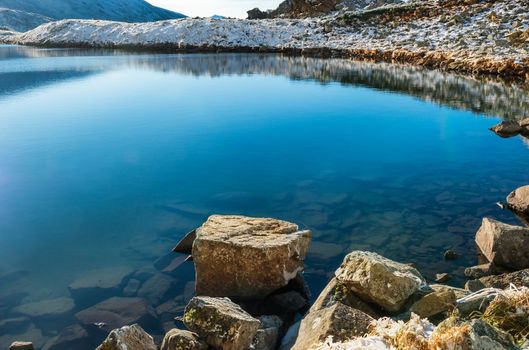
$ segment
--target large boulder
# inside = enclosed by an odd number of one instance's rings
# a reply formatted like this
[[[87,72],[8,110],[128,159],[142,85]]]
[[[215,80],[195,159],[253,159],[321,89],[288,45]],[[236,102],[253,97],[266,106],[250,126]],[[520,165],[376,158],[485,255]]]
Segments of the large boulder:
[[[249,299],[261,299],[276,290],[287,285],[290,280],[296,277],[297,273],[303,270],[305,256],[309,248],[311,237],[310,231],[300,231],[297,225],[276,219],[213,215],[197,230],[192,253],[196,269],[196,295],[211,296],[222,296]]]
[[[197,334],[186,330],[181,330],[175,328],[166,333],[161,346],[161,350],[206,350],[208,347],[206,343],[200,339]]]
[[[119,329],[116,329],[111,332],[106,339],[96,350],[157,350],[157,348],[152,337],[143,330],[139,325],[136,324],[131,326],[125,326]]]
[[[338,283],[353,291],[357,295],[365,301],[374,303],[390,312],[398,312],[404,305],[412,295],[425,285],[424,279],[416,269],[408,265],[398,263],[371,252],[355,251],[346,256],[342,264],[335,274]]]
[[[95,327],[108,332],[114,329],[128,325],[137,323],[146,326],[156,325],[157,321],[157,316],[154,310],[147,301],[141,298],[126,298],[114,297],[97,304],[87,309],[78,312],[75,316],[79,323],[85,327]]]
[[[524,186],[517,189],[510,193],[507,198],[507,202],[510,208],[526,225],[529,224],[529,184],[528,186]]]
[[[194,297],[189,303],[186,308],[184,316],[184,323],[189,330],[196,333],[215,349],[232,350],[247,349],[251,343],[261,325],[260,321],[254,318],[236,304],[227,298],[198,297]]]
[[[529,267],[529,250],[525,248],[529,245],[529,229],[517,226],[509,225],[492,219],[484,218],[481,226],[476,235],[476,242],[482,253],[489,261],[495,265],[515,270],[523,269]]]
[[[361,311],[349,307],[340,303],[337,303],[332,306],[309,313],[302,321],[300,327],[296,342],[291,350],[305,350],[313,348],[319,344],[323,343],[327,338],[331,336],[335,342],[345,341],[357,337],[361,337],[367,334],[369,326],[374,319]]]

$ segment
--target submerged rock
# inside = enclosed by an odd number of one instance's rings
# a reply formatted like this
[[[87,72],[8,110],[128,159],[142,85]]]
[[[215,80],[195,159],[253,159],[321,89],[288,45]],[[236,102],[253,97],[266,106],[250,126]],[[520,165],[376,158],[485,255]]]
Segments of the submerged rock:
[[[310,231],[299,231],[298,226],[292,223],[274,219],[237,216],[226,216],[212,215],[201,227],[196,230],[196,238],[193,245],[193,257],[196,269],[196,295],[234,297],[250,299],[261,299],[276,290],[287,285],[290,280],[296,277],[297,273],[303,270],[305,256],[309,248],[311,237]]]
[[[89,305],[92,300],[103,300],[118,295],[120,291],[124,286],[128,277],[133,273],[133,269],[128,267],[115,267],[111,268],[105,268],[91,271],[84,273],[75,279],[68,287],[72,296],[76,301],[77,304],[86,306]]]
[[[489,261],[495,265],[515,270],[529,268],[529,250],[525,248],[529,245],[529,229],[527,228],[505,224],[492,219],[484,218],[481,226],[476,235],[476,242],[482,253]]]
[[[65,328],[60,334],[50,340],[45,346],[43,350],[68,350],[81,348],[86,347],[91,343],[91,339],[87,330],[81,326],[76,324]]]
[[[291,350],[301,350],[310,349],[323,342],[330,336],[336,341],[343,341],[366,335],[370,324],[374,319],[368,315],[360,311],[339,303],[337,303],[332,306],[310,313],[302,320],[296,342]]]
[[[139,325],[136,324],[131,326],[125,326],[119,329],[116,329],[111,332],[106,339],[96,350],[157,350],[157,348],[152,337],[143,330]]]
[[[510,210],[512,210],[527,226],[529,223],[529,184],[528,186],[524,186],[517,189],[510,193],[507,198],[507,202]]]
[[[205,342],[201,340],[197,334],[189,331],[177,329],[176,328],[171,330],[166,334],[164,338],[161,346],[161,350],[205,350],[209,347]]]
[[[69,298],[59,298],[55,299],[47,300],[25,304],[19,306],[14,309],[16,313],[32,318],[46,318],[59,317],[67,314],[72,312],[75,306],[73,300]]]
[[[236,304],[227,298],[198,297],[194,297],[189,303],[186,308],[184,316],[184,323],[189,330],[196,333],[210,345],[216,349],[230,350],[247,349],[252,342],[261,324],[261,322],[251,316]]]
[[[125,298],[115,297],[104,301],[89,308],[79,312],[75,316],[78,321],[85,327],[100,328],[101,330],[108,331],[128,325],[137,323],[144,325],[151,325],[157,323],[157,316],[155,312],[148,302],[141,298]]]
[[[498,135],[502,137],[510,137],[518,135],[521,131],[521,127],[518,122],[514,121],[502,121],[502,122],[496,125],[490,129],[490,130],[494,132]]]
[[[424,279],[416,269],[408,265],[398,263],[371,252],[355,251],[346,256],[342,264],[335,274],[338,283],[353,291],[361,298],[368,302],[372,302],[391,312],[398,312],[408,300],[412,294],[419,290],[425,283]]]

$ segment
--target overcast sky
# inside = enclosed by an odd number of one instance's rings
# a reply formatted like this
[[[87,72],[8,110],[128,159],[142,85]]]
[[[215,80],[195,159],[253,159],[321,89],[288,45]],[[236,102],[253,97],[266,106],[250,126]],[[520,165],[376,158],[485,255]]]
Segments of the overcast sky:
[[[246,18],[246,11],[253,8],[258,7],[263,10],[266,9],[276,8],[281,1],[282,0],[147,0],[154,5],[162,7],[191,16],[201,16],[208,17],[214,15],[220,15],[234,17]]]

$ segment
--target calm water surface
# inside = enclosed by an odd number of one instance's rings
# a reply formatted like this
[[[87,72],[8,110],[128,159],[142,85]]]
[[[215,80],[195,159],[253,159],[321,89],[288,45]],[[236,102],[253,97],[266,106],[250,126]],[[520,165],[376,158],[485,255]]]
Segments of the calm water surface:
[[[0,349],[15,339],[34,341],[39,346],[53,344],[53,337],[75,322],[74,314],[95,301],[75,299],[77,306],[63,311],[51,306],[49,314],[24,316],[18,305],[71,297],[67,286],[77,279],[105,267],[126,267],[136,271],[134,278],[142,282],[159,273],[152,263],[167,254],[184,233],[198,226],[213,212],[275,217],[293,221],[314,231],[314,243],[306,264],[306,278],[316,296],[349,250],[371,250],[400,261],[415,263],[428,279],[441,271],[454,274],[453,285],[463,284],[463,268],[477,262],[473,238],[483,215],[515,223],[515,218],[493,205],[516,187],[528,183],[529,148],[524,138],[501,139],[487,129],[504,117],[518,118],[529,109],[528,94],[517,88],[395,66],[261,55],[136,55],[113,52],[47,50],[0,45]],[[155,306],[175,297],[182,306],[192,294],[193,266],[185,263],[172,276],[173,280],[164,295],[141,294]],[[463,255],[453,263],[444,261],[443,252],[450,247]],[[151,332],[161,334],[161,328],[173,326],[167,314]]]

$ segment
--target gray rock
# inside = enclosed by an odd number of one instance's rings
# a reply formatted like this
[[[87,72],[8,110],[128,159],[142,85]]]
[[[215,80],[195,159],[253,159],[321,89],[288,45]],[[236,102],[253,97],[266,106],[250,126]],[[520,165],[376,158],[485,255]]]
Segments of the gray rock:
[[[230,350],[247,349],[250,345],[260,326],[261,322],[251,316],[228,298],[194,297],[189,303],[186,308],[184,316],[184,323],[189,330],[196,333],[210,345],[216,349]]]
[[[99,324],[98,328],[108,332],[114,329],[133,324],[151,325],[157,323],[157,317],[153,309],[146,300],[139,298],[127,298],[113,297],[82,311],[78,312],[75,316],[82,326],[94,328],[96,324]]]
[[[159,273],[146,280],[138,291],[137,295],[149,301],[154,305],[158,305],[162,301],[174,284],[176,282],[175,279],[165,274]]]
[[[283,323],[279,317],[275,316],[261,316],[259,319],[261,323],[261,326],[258,330],[250,346],[250,350],[272,350],[276,349],[279,337],[279,330]]]
[[[204,350],[208,349],[208,345],[203,341],[202,341],[197,334],[189,331],[177,329],[176,328],[169,331],[165,336],[161,346],[161,350]]]
[[[10,345],[9,350],[34,350],[34,348],[33,343],[29,342],[18,341],[14,342]]]
[[[196,295],[222,296],[252,299],[260,299],[287,285],[304,267],[304,259],[310,244],[312,234],[308,231],[299,231],[297,225],[283,221],[265,218],[254,218],[239,216],[226,216],[212,215],[196,232],[197,236],[193,245],[193,258],[196,270]]]
[[[86,329],[77,324],[68,327],[61,331],[61,333],[46,343],[43,350],[68,350],[82,348],[87,346],[92,340],[89,335]]]
[[[323,342],[331,335],[335,342],[345,341],[357,337],[361,337],[367,334],[369,325],[374,319],[368,315],[358,310],[349,307],[340,303],[337,303],[332,306],[307,314],[301,323],[296,342],[291,350],[302,350],[309,349]]]
[[[408,300],[420,287],[425,285],[424,279],[418,271],[409,265],[398,263],[371,252],[355,251],[346,256],[342,264],[335,274],[338,283],[344,286],[366,301],[374,303],[391,312],[398,312]]]
[[[501,290],[493,288],[488,288],[477,291],[457,300],[456,306],[461,316],[465,318],[471,316],[478,314],[482,314],[486,310],[490,303],[497,295]]]
[[[503,267],[516,270],[529,268],[529,250],[525,249],[529,244],[529,228],[522,227],[505,224],[492,219],[484,218],[481,226],[476,235],[476,243],[485,257],[492,263],[497,266]]]
[[[125,326],[121,328],[113,330],[106,339],[96,350],[157,350],[157,348],[152,337],[148,334],[138,325],[135,324],[131,326]]]

